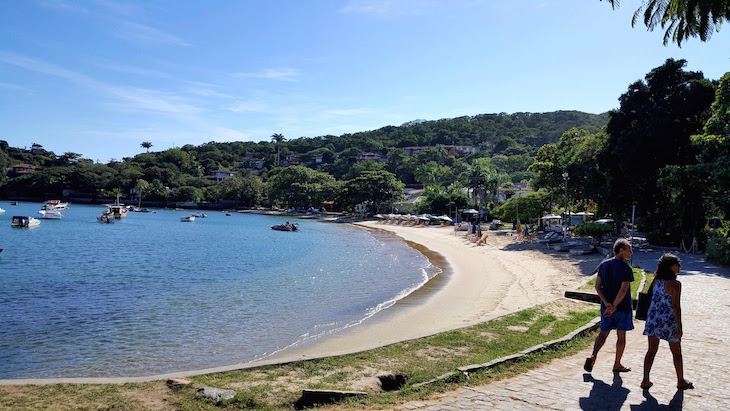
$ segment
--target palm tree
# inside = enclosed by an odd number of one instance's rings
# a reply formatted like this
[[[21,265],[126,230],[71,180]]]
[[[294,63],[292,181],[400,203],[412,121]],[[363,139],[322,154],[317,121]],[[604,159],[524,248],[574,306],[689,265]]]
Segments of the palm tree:
[[[141,147],[146,148],[147,152],[149,152],[149,149],[154,145],[150,142],[146,141],[141,143]]]
[[[666,30],[663,41],[665,46],[671,40],[676,42],[681,48],[681,42],[687,38],[699,36],[703,43],[710,38],[713,31],[719,31],[723,20],[730,20],[730,0],[645,0],[641,6],[635,12],[632,21],[633,27],[643,14],[643,21],[648,30],[652,31],[658,26]],[[615,8],[620,0],[607,0]]]
[[[276,143],[277,153],[277,159],[276,164],[278,167],[280,160],[280,152],[279,147],[282,142],[286,141],[286,138],[282,135],[284,134],[276,133],[271,136],[272,140]]]

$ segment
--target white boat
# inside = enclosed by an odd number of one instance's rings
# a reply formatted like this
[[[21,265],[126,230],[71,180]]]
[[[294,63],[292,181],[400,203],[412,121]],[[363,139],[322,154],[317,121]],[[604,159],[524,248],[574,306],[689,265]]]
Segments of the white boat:
[[[194,222],[196,217],[193,215],[188,215],[186,216],[181,216],[180,219],[181,222]]]
[[[40,225],[40,220],[29,216],[12,216],[11,227],[27,228],[31,228]]]
[[[1,208],[0,209],[0,214],[5,213],[6,210],[5,210]]]
[[[42,219],[55,219],[57,220],[62,218],[64,216],[60,213],[59,209],[55,208],[53,205],[47,204],[44,208],[39,211],[39,215],[40,214]]]
[[[66,202],[62,202],[59,200],[47,200],[44,205],[45,206],[42,206],[41,210],[45,210],[49,207],[53,207],[57,210],[68,210],[68,203]]]

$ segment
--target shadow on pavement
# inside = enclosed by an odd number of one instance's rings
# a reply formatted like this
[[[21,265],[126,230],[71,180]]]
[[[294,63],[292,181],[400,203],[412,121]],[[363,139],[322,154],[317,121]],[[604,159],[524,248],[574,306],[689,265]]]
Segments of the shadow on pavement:
[[[620,410],[627,399],[630,390],[622,386],[623,381],[619,373],[614,373],[613,383],[609,385],[602,381],[594,378],[589,374],[584,374],[584,382],[592,382],[593,386],[591,390],[588,398],[583,397],[579,399],[579,405],[582,410]]]
[[[638,405],[631,405],[630,408],[632,411],[649,410],[682,410],[684,397],[684,393],[682,390],[678,390],[668,404],[659,404],[657,400],[650,394],[648,389],[644,389],[643,394],[645,401]]]

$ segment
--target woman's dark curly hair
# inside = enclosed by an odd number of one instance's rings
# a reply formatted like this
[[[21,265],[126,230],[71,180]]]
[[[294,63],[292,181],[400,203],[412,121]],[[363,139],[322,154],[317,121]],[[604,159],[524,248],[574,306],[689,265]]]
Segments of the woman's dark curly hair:
[[[664,253],[660,259],[656,271],[656,279],[661,280],[675,280],[678,276],[672,271],[672,267],[676,264],[680,263],[680,259],[676,255],[669,253]]]

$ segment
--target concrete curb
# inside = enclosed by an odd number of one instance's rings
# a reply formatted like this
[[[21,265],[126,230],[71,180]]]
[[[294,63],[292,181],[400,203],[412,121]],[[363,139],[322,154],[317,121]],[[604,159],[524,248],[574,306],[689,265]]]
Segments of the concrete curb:
[[[539,344],[524,350],[518,353],[495,359],[484,364],[474,364],[461,367],[456,371],[445,374],[425,382],[413,385],[416,388],[435,384],[455,382],[466,379],[470,373],[488,370],[499,365],[513,363],[528,355],[550,349],[570,341],[578,337],[598,329],[600,325],[600,317],[597,317],[587,324],[558,339]]]

